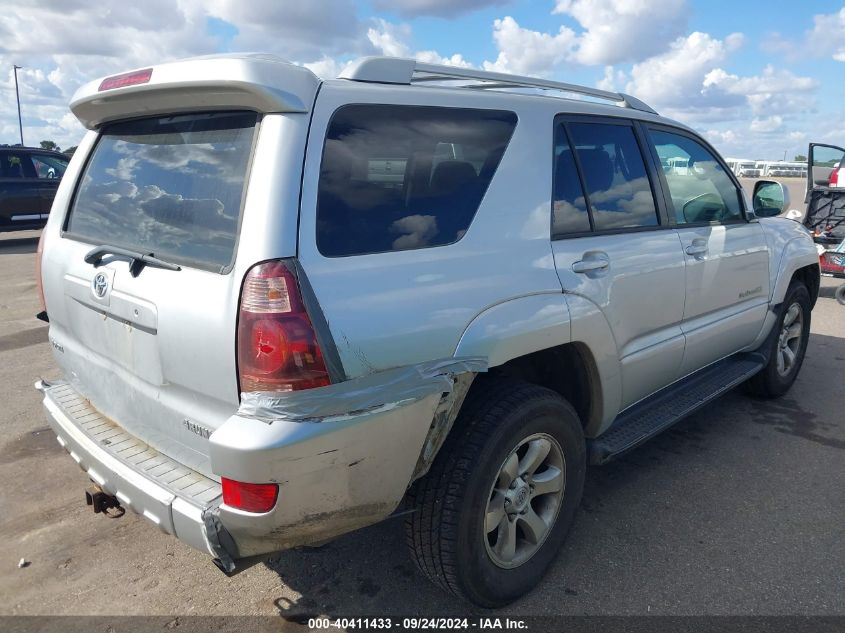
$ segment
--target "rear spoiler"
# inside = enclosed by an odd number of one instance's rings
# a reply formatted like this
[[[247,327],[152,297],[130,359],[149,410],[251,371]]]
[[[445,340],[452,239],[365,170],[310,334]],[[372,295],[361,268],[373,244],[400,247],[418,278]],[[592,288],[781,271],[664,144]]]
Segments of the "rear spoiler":
[[[249,110],[263,113],[286,112],[309,112],[321,80],[309,70],[269,55],[244,54],[240,55],[218,55],[185,59],[90,82],[82,86],[72,98],[69,108],[86,128],[93,130],[108,122],[124,119],[173,113],[222,110]]]

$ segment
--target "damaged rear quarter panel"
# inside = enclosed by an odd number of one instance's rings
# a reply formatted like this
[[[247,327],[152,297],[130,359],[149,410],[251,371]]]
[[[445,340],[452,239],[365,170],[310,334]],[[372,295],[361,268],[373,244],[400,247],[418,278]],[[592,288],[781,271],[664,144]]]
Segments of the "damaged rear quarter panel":
[[[235,416],[213,434],[211,442],[211,458],[216,472],[222,476],[242,481],[280,483],[279,502],[271,512],[261,515],[241,512],[224,505],[220,507],[220,520],[236,539],[240,557],[277,550],[328,539],[383,519],[395,509],[406,491],[441,397],[441,393],[434,393],[420,399],[385,409],[311,423],[307,422],[275,421],[271,424],[254,419]]]
[[[449,428],[437,422],[450,422],[457,397],[462,399],[475,373],[486,370],[486,360],[478,357],[442,359],[375,373],[317,389],[287,393],[259,392],[243,393],[240,411],[210,436],[209,442],[211,463],[216,474],[239,481],[280,484],[279,500],[273,510],[265,514],[246,513],[222,504],[218,515],[222,524],[234,537],[240,557],[326,540],[343,533],[381,520],[396,508],[420,465],[433,455]]]

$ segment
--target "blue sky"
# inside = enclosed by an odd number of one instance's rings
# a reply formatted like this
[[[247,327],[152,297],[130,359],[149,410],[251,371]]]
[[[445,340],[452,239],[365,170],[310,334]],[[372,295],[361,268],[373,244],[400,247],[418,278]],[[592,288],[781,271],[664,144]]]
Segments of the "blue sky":
[[[20,73],[25,142],[31,145],[50,138],[64,147],[78,143],[83,131],[66,106],[77,86],[97,77],[176,58],[217,52],[255,50],[270,52],[307,66],[323,77],[335,76],[351,59],[368,54],[415,56],[425,60],[541,76],[628,92],[704,133],[725,155],[755,158],[780,158],[806,152],[808,140],[845,144],[845,97],[842,78],[845,67],[845,7],[842,2],[817,1],[581,0],[327,0],[310,3],[296,0],[149,0],[131,5],[113,0],[39,0],[0,14],[0,127],[0,144],[18,141],[12,63],[26,67]]]

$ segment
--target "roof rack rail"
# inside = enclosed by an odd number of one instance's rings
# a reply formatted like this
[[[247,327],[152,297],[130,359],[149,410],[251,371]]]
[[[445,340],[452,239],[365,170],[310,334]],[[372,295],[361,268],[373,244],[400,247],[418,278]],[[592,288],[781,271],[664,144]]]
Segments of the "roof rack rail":
[[[487,82],[461,86],[466,88],[481,89],[533,88],[547,90],[554,90],[588,96],[617,103],[624,107],[650,113],[657,114],[655,110],[637,98],[623,93],[608,91],[590,87],[530,77],[420,62],[414,59],[393,57],[364,57],[353,62],[337,78],[365,82],[411,85],[417,83],[452,81],[468,81]]]

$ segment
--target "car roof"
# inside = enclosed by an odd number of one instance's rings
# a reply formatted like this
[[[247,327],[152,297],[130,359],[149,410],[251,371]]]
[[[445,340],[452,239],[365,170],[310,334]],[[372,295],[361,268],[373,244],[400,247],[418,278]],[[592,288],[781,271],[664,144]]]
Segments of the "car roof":
[[[66,155],[59,151],[33,147],[14,145],[0,145],[0,152],[8,152],[12,151],[19,152],[25,152],[47,154],[51,154],[59,157],[68,158]]]
[[[327,83],[339,88],[356,86],[376,90],[401,86],[406,89],[446,91],[454,96],[487,95],[500,104],[505,98],[515,105],[525,99],[557,104],[561,112],[630,118],[656,123],[665,123],[693,132],[687,126],[659,115],[654,109],[635,97],[624,93],[546,79],[421,62],[414,59],[394,57],[365,57],[352,62],[337,79],[321,80],[309,70],[271,55],[256,53],[240,53],[197,57],[161,64],[90,82],[79,89],[71,101],[71,110],[88,129],[97,129],[106,122],[133,117],[198,110],[197,94],[201,93],[201,109],[210,110],[227,105],[265,113],[276,112],[308,112],[311,108],[321,83]],[[139,81],[130,79],[137,74]]]

